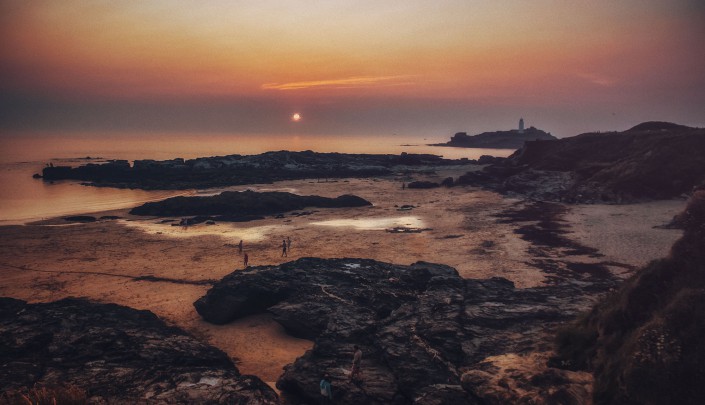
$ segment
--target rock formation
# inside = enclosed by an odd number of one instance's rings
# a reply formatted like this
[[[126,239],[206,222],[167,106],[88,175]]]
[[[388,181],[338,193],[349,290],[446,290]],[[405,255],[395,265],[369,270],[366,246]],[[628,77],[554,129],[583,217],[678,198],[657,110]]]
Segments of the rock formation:
[[[619,290],[597,305],[592,310],[558,335],[558,355],[553,364],[574,369],[590,369],[595,375],[594,398],[596,404],[702,404],[705,397],[705,345],[702,340],[705,335],[705,191],[701,190],[694,194],[680,220],[685,229],[684,236],[675,243],[668,258],[652,262],[623,284]]]
[[[126,161],[113,161],[103,164],[95,164],[91,163],[74,168],[66,166],[48,167],[43,169],[42,176],[45,181],[68,179],[84,181],[91,185],[125,188],[154,189],[175,189],[210,188],[249,184],[269,183],[274,181],[313,178],[334,178],[375,176],[392,174],[394,166],[421,166],[428,165],[441,166],[473,163],[467,160],[451,160],[427,154],[374,155],[370,154],[353,154],[279,151],[247,156],[234,155],[200,158],[188,160],[176,159],[163,161],[147,160],[136,160],[132,166]]]
[[[242,375],[224,352],[199,342],[179,329],[167,326],[150,311],[140,311],[112,304],[100,304],[78,299],[67,299],[47,304],[29,304],[23,301],[0,297],[0,393],[12,402],[13,395],[35,386],[74,386],[84,392],[89,403],[123,403],[216,404],[227,403],[250,404],[278,404],[278,399],[273,390],[255,376]]]
[[[453,267],[421,262],[408,266],[396,265],[363,259],[326,259],[305,258],[277,266],[252,267],[231,273],[211,288],[206,295],[193,304],[206,321],[221,324],[256,313],[269,312],[291,335],[316,341],[313,348],[286,368],[276,385],[287,395],[306,403],[317,403],[320,398],[318,383],[325,372],[332,375],[336,404],[440,404],[511,403],[522,399],[515,393],[498,393],[496,388],[489,388],[472,377],[492,370],[483,361],[494,355],[532,351],[546,344],[546,329],[570,318],[593,303],[583,292],[591,287],[611,285],[587,278],[579,283],[557,281],[551,286],[518,290],[507,279],[469,280],[461,278]],[[354,344],[363,350],[362,382],[350,382],[349,375]],[[535,384],[525,380],[525,388]]]
[[[211,219],[220,220],[237,220],[257,216],[276,214],[310,207],[333,208],[372,206],[370,202],[354,195],[342,195],[335,198],[331,198],[316,196],[302,196],[286,192],[256,192],[247,190],[240,192],[224,192],[217,195],[204,197],[175,197],[156,202],[150,202],[134,208],[129,213],[136,215],[169,216],[215,216]]]
[[[705,129],[691,128],[675,124],[650,122],[638,125],[624,132],[590,133],[552,141],[531,141],[505,160],[486,167],[481,171],[470,172],[457,179],[458,184],[478,185],[509,193],[515,193],[539,199],[572,202],[630,202],[654,199],[664,199],[676,197],[692,192],[693,187],[705,183]]]
[[[522,147],[526,141],[549,140],[553,140],[558,139],[549,133],[534,127],[531,127],[522,131],[517,130],[486,132],[475,135],[469,135],[465,132],[455,133],[448,143],[436,144],[432,146],[449,146],[454,147],[477,148],[512,149],[517,149]]]

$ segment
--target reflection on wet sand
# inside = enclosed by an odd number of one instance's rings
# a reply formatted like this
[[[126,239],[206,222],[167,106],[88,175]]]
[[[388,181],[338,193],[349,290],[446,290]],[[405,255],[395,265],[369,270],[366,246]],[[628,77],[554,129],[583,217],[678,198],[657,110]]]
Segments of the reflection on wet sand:
[[[385,218],[374,218],[352,219],[340,219],[315,222],[311,223],[312,225],[338,227],[349,227],[358,230],[384,230],[390,228],[395,228],[399,227],[408,228],[424,228],[424,223],[420,218],[412,216],[403,216],[405,217]]]
[[[201,224],[194,226],[190,226],[185,229],[180,226],[173,226],[169,223],[158,223],[143,221],[119,221],[129,227],[138,228],[150,234],[158,234],[164,236],[179,238],[191,237],[209,235],[217,235],[225,238],[240,239],[246,240],[252,242],[256,242],[264,240],[271,235],[282,229],[281,225],[269,225],[249,227],[241,227],[237,224],[229,223],[218,223],[214,225],[209,225]]]

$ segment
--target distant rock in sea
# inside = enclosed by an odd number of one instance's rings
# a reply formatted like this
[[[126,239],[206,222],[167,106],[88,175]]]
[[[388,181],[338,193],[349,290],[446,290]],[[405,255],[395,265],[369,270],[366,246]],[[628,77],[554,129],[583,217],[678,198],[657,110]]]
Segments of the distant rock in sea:
[[[57,302],[34,304],[9,298],[0,298],[0,403],[30,403],[22,399],[21,394],[35,387],[67,388],[77,396],[83,397],[84,401],[64,402],[60,400],[55,403],[138,404],[191,404],[196,403],[279,404],[277,394],[256,376],[241,375],[227,354],[216,348],[200,342],[180,329],[168,326],[153,313],[113,304],[100,304],[81,299],[65,299]],[[46,401],[37,403],[52,403],[50,397]]]
[[[518,194],[538,199],[569,202],[628,202],[679,197],[691,193],[694,187],[705,183],[705,129],[660,122],[646,122],[623,132],[589,133],[553,141],[530,141],[508,158],[491,164],[480,171],[469,172],[458,179],[455,183],[488,187],[501,192]]]
[[[549,133],[534,127],[530,127],[523,130],[515,130],[486,132],[475,135],[469,135],[465,132],[459,132],[454,135],[449,142],[440,144],[434,144],[431,146],[445,146],[471,148],[515,149],[521,148],[526,141],[549,140],[553,140],[558,139]]]

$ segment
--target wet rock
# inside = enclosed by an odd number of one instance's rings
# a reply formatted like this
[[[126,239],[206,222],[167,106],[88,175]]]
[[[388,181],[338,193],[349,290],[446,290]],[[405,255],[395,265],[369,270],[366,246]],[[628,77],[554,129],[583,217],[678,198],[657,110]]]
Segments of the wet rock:
[[[78,216],[74,216],[64,217],[64,220],[68,222],[78,222],[83,223],[96,222],[97,218],[93,216],[88,216],[80,215]]]
[[[441,182],[441,186],[448,187],[452,187],[454,184],[454,179],[451,177],[447,177]]]
[[[55,386],[73,385],[84,391],[90,403],[168,403],[180,404],[205,403],[278,404],[277,396],[265,383],[253,376],[241,375],[227,355],[218,349],[199,342],[178,328],[167,326],[150,311],[140,311],[112,304],[99,304],[80,299],[67,299],[47,304],[29,304],[23,301],[0,297],[0,391],[4,393],[38,385]]]
[[[502,162],[506,159],[505,158],[492,156],[490,155],[483,155],[478,159],[477,163],[481,165],[493,164],[497,164]]]
[[[415,182],[410,182],[407,186],[407,188],[412,189],[427,189],[440,187],[440,184],[436,183],[437,182],[423,181],[413,181]]]
[[[461,278],[455,269],[444,265],[421,262],[406,266],[361,259],[326,259],[305,258],[277,266],[252,267],[226,276],[193,305],[206,321],[221,324],[255,313],[268,312],[292,335],[313,340],[315,347],[286,368],[276,385],[289,396],[304,402],[315,402],[319,398],[318,383],[324,372],[332,376],[337,403],[409,403],[430,404],[441,403],[474,404],[493,394],[480,388],[463,389],[460,382],[463,372],[473,369],[489,356],[535,349],[545,338],[544,329],[570,318],[590,305],[591,299],[583,294],[580,286],[567,282],[560,285],[519,290],[507,279],[467,280]],[[361,383],[353,383],[349,379],[353,345],[359,345],[363,351]]]

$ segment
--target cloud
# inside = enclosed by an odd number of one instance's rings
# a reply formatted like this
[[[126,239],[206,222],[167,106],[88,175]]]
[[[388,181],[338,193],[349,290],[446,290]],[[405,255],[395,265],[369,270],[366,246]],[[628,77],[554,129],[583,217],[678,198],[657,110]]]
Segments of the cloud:
[[[379,86],[389,86],[408,85],[413,83],[403,80],[412,77],[411,75],[396,75],[392,76],[363,76],[335,79],[281,83],[268,83],[262,84],[261,88],[265,90],[297,90],[313,88],[333,88],[342,89],[357,88]]]
[[[606,76],[593,73],[578,73],[577,76],[589,82],[600,86],[609,87],[613,86],[617,82],[615,80]]]

